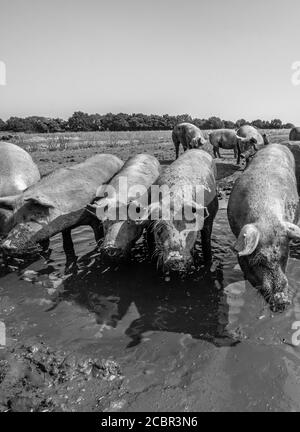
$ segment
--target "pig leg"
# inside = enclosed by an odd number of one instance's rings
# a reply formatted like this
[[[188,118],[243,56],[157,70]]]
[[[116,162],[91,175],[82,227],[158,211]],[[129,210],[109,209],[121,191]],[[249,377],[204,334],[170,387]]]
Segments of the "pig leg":
[[[63,248],[66,255],[66,259],[67,265],[76,260],[76,258],[73,241],[71,235],[71,229],[66,229],[62,231],[63,243]]]
[[[241,164],[240,163],[241,152],[240,147],[238,144],[236,147],[236,153],[235,157],[237,157],[237,165]]]
[[[97,244],[103,237],[104,235],[103,227],[99,220],[97,219],[95,219],[91,221],[90,224],[94,232],[95,240]]]
[[[39,242],[44,252],[45,251],[49,249],[50,242],[50,239],[46,239],[44,240],[43,240]]]
[[[213,147],[213,149],[214,157],[217,158],[218,156],[218,149],[215,147]]]
[[[151,225],[150,224],[147,228],[146,233],[146,240],[149,252],[151,256],[152,257],[154,253],[155,249],[155,241]]]
[[[237,147],[234,147],[233,151],[234,149],[234,158],[237,158]]]
[[[219,152],[220,146],[220,144],[217,144],[214,148],[214,154],[216,155],[215,157],[221,158],[220,151]]]
[[[202,230],[201,231],[201,241],[202,247],[203,257],[205,264],[210,265],[212,261],[211,242],[212,223],[208,226],[204,226]]]
[[[180,142],[177,137],[173,137],[173,139],[175,150],[175,159],[177,159],[179,155],[179,152]]]
[[[218,200],[217,195],[214,200],[208,207],[208,212],[209,216],[205,219],[204,225],[201,231],[201,240],[203,256],[204,261],[207,265],[211,265],[212,261],[211,241],[211,237],[214,217],[218,209]]]

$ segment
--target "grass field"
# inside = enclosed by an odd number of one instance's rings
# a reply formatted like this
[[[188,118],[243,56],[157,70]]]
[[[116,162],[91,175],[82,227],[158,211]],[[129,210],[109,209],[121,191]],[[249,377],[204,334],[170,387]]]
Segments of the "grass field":
[[[151,153],[161,161],[166,163],[173,160],[175,156],[171,135],[171,131],[138,131],[136,132],[90,132],[42,134],[27,134],[23,133],[15,134],[12,141],[31,153],[33,158],[38,165],[42,175],[46,174],[51,171],[59,167],[80,162],[89,157],[97,153],[105,152],[114,154],[125,160],[132,155],[143,152]],[[265,132],[269,138],[270,142],[277,142],[279,143],[288,141],[289,130],[266,130]],[[203,131],[207,137],[210,131]]]

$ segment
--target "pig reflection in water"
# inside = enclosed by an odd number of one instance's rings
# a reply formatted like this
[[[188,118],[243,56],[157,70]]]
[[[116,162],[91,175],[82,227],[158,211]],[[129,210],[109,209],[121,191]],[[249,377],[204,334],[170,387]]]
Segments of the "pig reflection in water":
[[[102,221],[104,232],[104,240],[101,246],[101,251],[105,259],[118,262],[127,257],[129,252],[134,244],[141,236],[147,221],[138,222],[127,214],[132,209],[138,214],[140,207],[144,202],[148,203],[148,192],[150,187],[156,180],[160,173],[160,165],[157,159],[153,156],[149,154],[139,154],[128,159],[117,175],[115,175],[108,185],[101,187],[99,191],[99,196],[93,204],[88,206],[87,209]],[[139,196],[139,191],[143,194]]]
[[[219,346],[237,344],[238,340],[227,332],[229,306],[227,302],[227,297],[223,290],[223,273],[219,269],[215,274],[207,273],[194,280],[190,278],[180,283],[176,280],[167,284],[159,278],[150,265],[147,259],[137,266],[134,260],[125,267],[121,266],[117,272],[99,272],[99,264],[89,265],[91,259],[89,255],[80,259],[79,264],[82,270],[79,277],[75,274],[64,281],[64,289],[58,293],[57,303],[71,300],[95,314],[99,330],[98,337],[108,337],[111,342],[117,336],[125,335],[130,338],[129,346],[138,345],[149,331],[159,331],[177,333],[180,340],[191,334],[192,338],[208,340]],[[143,247],[140,243],[132,252],[134,257],[140,254]]]
[[[161,193],[157,201],[153,200],[146,210],[148,216],[152,221],[147,233],[150,246],[153,250],[153,256],[157,258],[157,264],[167,280],[173,274],[185,275],[190,268],[194,261],[193,254],[196,241],[201,234],[203,257],[206,264],[210,265],[212,260],[211,247],[211,237],[213,222],[218,209],[215,174],[216,170],[212,157],[204,150],[192,149],[182,155],[168,167],[164,171],[155,183],[161,187],[167,186],[170,192],[168,200]],[[197,202],[197,190],[200,191],[201,202]],[[191,193],[190,197],[185,194],[188,188]],[[181,217],[179,221],[178,211]],[[165,218],[166,213],[170,216]]]

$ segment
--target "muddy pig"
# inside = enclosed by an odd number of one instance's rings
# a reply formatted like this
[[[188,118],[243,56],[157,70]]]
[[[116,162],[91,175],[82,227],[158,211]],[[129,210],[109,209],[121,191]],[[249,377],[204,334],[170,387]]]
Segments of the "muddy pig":
[[[102,220],[104,232],[104,240],[101,246],[101,250],[105,259],[118,261],[127,257],[129,252],[134,244],[142,234],[146,221],[142,223],[136,222],[140,209],[140,205],[148,205],[148,194],[150,186],[156,181],[160,173],[160,165],[157,159],[153,156],[149,154],[140,154],[131,157],[126,161],[123,167],[107,186],[103,186],[98,192],[99,196],[93,204],[88,206],[88,209]],[[134,212],[130,216],[130,211]]]
[[[12,227],[13,221],[13,213],[12,209],[6,206],[6,196],[17,195],[33,184],[40,180],[40,174],[38,168],[28,153],[20,147],[11,143],[1,142],[0,145],[0,235],[2,236],[7,234]]]
[[[206,264],[210,265],[212,260],[211,245],[211,236],[213,221],[218,209],[218,202],[216,188],[216,168],[213,158],[205,151],[198,149],[191,149],[183,154],[163,171],[156,183],[151,189],[151,203],[146,210],[146,214],[151,221],[151,225],[148,230],[149,243],[153,245],[153,254],[157,259],[158,268],[168,280],[171,274],[185,275],[194,262],[193,257],[194,247],[197,239],[201,234],[203,257]],[[157,193],[154,186],[158,186],[161,192]]]
[[[119,171],[123,163],[118,157],[108,154],[98,154],[79,164],[66,168],[59,169],[42,178],[39,182],[25,190],[22,195],[15,197],[8,197],[6,205],[14,209],[15,226],[10,232],[1,246],[5,253],[9,255],[23,255],[27,253],[37,252],[39,248],[38,243],[50,238],[59,232],[63,233],[64,247],[66,252],[72,251],[71,229],[81,225],[91,225],[95,233],[96,241],[101,237],[101,228],[99,222],[92,218],[85,208],[96,196],[96,191],[100,184],[107,182]]]
[[[285,273],[289,252],[289,243],[291,239],[300,239],[300,229],[297,225],[299,214],[298,195],[295,174],[295,163],[293,155],[288,148],[279,144],[271,144],[258,151],[249,166],[236,181],[232,190],[228,205],[228,218],[230,226],[237,239],[235,247],[240,265],[247,279],[258,288],[269,302],[273,310],[281,309],[290,303],[292,294]]]

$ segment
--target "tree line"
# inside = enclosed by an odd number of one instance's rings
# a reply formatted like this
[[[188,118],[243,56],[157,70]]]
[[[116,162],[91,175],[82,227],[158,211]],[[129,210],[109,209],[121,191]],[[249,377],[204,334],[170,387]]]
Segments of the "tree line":
[[[278,129],[285,128],[289,129],[295,126],[291,123],[283,124],[280,119],[275,119],[268,121],[258,119],[248,123],[245,119],[240,119],[235,122],[227,120],[223,120],[218,117],[212,117],[205,119],[193,118],[187,114],[172,116],[167,114],[161,115],[148,115],[140,113],[127,114],[123,113],[114,114],[108,113],[104,115],[96,114],[90,114],[80,111],[76,111],[67,121],[60,118],[49,118],[37,116],[32,116],[24,118],[16,117],[11,117],[6,121],[0,120],[0,131],[46,133],[72,131],[76,132],[83,131],[131,131],[172,130],[176,124],[183,122],[189,122],[204,130],[225,128],[232,129],[238,128],[246,124],[252,125],[260,129]]]

